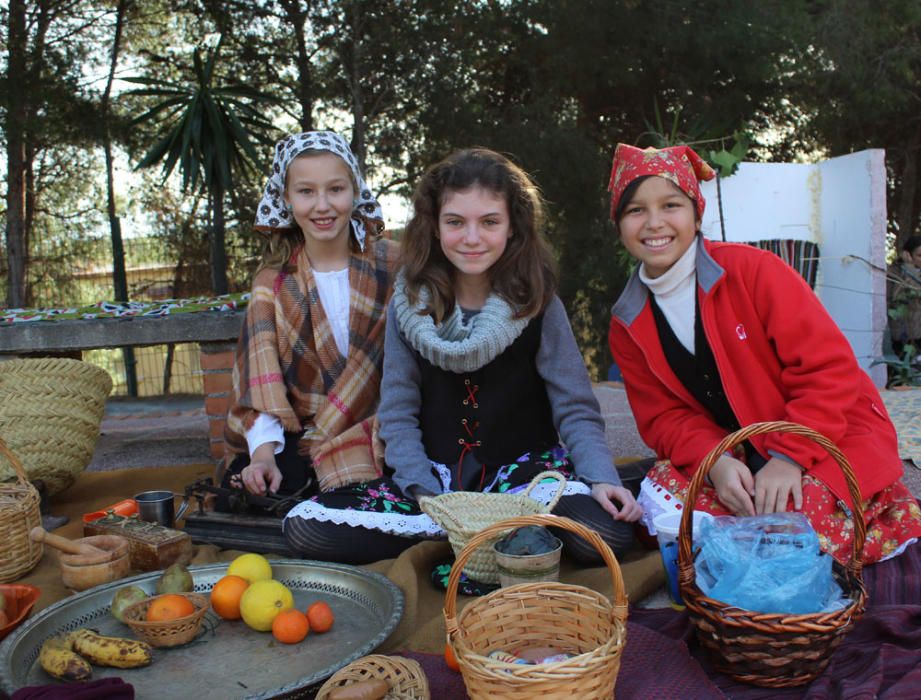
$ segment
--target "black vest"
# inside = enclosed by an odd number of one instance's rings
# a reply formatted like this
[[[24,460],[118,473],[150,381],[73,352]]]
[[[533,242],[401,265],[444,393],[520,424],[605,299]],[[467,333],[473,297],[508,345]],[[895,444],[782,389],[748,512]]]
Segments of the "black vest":
[[[650,294],[649,299],[663,351],[670,367],[685,387],[704,408],[710,412],[715,422],[729,433],[739,430],[740,426],[724,390],[714,356],[704,331],[698,302],[695,294],[695,353],[690,353],[679,340],[655,300],[654,295]],[[754,473],[766,462],[747,440],[742,444],[746,455],[746,462]]]
[[[510,346],[490,363],[473,372],[457,374],[437,367],[416,353],[421,373],[421,396],[420,425],[424,447],[428,458],[452,467],[468,454],[472,454],[481,465],[498,466],[512,463],[525,452],[547,449],[557,444],[558,436],[553,424],[551,408],[543,379],[537,371],[536,360],[541,338],[543,315],[531,320],[522,333]]]

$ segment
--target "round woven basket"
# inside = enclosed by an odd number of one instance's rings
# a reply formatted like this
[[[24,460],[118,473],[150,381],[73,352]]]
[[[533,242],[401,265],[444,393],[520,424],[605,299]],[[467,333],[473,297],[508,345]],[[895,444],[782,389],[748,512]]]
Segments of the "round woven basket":
[[[29,482],[22,464],[3,439],[0,439],[0,452],[9,463],[16,478],[15,482],[0,483],[0,582],[5,583],[17,580],[35,567],[43,555],[43,547],[41,543],[32,541],[29,534],[32,529],[41,525],[40,506],[40,498],[38,492]]]
[[[154,596],[133,604],[124,610],[125,623],[144,641],[155,647],[170,647],[184,644],[191,641],[197,636],[205,615],[209,608],[209,600],[207,596],[197,593],[179,593],[190,601],[196,608],[195,612],[187,616],[168,621],[147,621],[146,616],[149,605],[160,596]]]
[[[470,539],[480,531],[498,521],[519,516],[549,513],[558,502],[566,485],[566,478],[557,471],[545,471],[535,476],[523,494],[489,493],[459,491],[419,499],[420,508],[447,532],[449,541],[456,556],[463,550]],[[498,564],[490,541],[470,555],[463,572],[471,578],[484,583],[499,583]],[[547,477],[557,480],[557,490],[551,501],[545,505],[529,497],[532,490]],[[494,540],[500,538],[507,530],[495,532]]]
[[[454,651],[470,698],[477,700],[574,700],[611,700],[626,639],[627,600],[621,571],[613,552],[595,531],[567,518],[548,515],[531,515],[504,520],[489,527],[471,539],[453,565],[448,582],[444,611],[448,643]],[[466,560],[478,546],[506,530],[527,525],[537,525],[566,529],[582,537],[599,551],[611,574],[613,585],[613,602],[594,590],[580,586],[555,582],[528,583],[502,588],[471,602],[456,617],[456,598],[460,575]],[[487,657],[491,651],[547,646],[575,656],[562,661],[524,665],[510,663]]]
[[[11,449],[20,456],[29,480],[42,479],[49,495],[57,494],[72,484],[78,475],[91,461],[98,436],[106,398],[111,390],[112,382],[107,372],[89,363],[65,358],[12,359],[0,363],[0,430]],[[0,469],[0,479],[9,478],[10,472]]]
[[[384,655],[368,655],[357,660],[338,671],[323,684],[317,694],[314,700],[326,700],[334,689],[367,680],[380,679],[388,683],[390,689],[385,697],[389,700],[429,700],[431,696],[427,678],[419,663],[411,659],[401,657]]]
[[[700,642],[708,651],[716,669],[739,681],[765,687],[777,688],[802,685],[816,678],[826,668],[834,651],[865,611],[867,596],[862,580],[860,558],[866,535],[859,489],[855,476],[845,456],[831,441],[812,429],[790,422],[777,421],[752,424],[728,436],[706,456],[690,483],[678,537],[679,557],[679,586]],[[834,459],[844,474],[854,509],[852,516],[854,527],[853,551],[846,567],[834,562],[833,575],[851,604],[834,612],[791,615],[755,612],[728,605],[704,595],[695,582],[696,571],[691,546],[693,539],[693,506],[710,470],[722,454],[752,437],[770,432],[788,433],[808,438],[824,448]]]

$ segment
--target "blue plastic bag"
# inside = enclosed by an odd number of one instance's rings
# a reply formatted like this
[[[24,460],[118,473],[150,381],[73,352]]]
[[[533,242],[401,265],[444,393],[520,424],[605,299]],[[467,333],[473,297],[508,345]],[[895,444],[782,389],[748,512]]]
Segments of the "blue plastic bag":
[[[832,557],[820,551],[818,537],[802,513],[777,513],[751,517],[722,516],[705,521],[701,526],[700,538],[701,550],[695,562],[698,588],[709,597],[740,608],[765,613],[803,614],[835,609],[848,603],[832,574]]]

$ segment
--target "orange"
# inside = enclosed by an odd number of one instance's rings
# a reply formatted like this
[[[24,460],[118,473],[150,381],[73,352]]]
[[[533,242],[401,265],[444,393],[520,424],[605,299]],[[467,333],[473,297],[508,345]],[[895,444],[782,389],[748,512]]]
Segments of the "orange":
[[[188,616],[194,613],[196,609],[192,602],[184,596],[177,594],[164,594],[154,598],[147,608],[146,621],[169,621]]]
[[[326,602],[318,601],[310,605],[307,609],[306,614],[310,627],[311,631],[319,633],[327,632],[333,625],[335,617],[330,607]]]
[[[227,575],[222,578],[213,586],[210,597],[211,606],[221,618],[229,620],[237,620],[241,618],[240,603],[243,594],[251,583],[242,577],[234,575]]]
[[[288,644],[295,644],[300,642],[308,635],[310,628],[307,618],[303,613],[295,609],[290,609],[281,612],[276,616],[272,623],[272,635],[279,641]]]
[[[444,651],[444,656],[447,666],[451,669],[456,672],[460,672],[460,667],[453,650],[450,645],[446,643]]]

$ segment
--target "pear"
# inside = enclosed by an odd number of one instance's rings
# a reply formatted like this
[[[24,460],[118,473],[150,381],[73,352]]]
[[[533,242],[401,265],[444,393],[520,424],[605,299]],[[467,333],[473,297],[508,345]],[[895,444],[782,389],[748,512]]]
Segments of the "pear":
[[[158,580],[156,586],[156,590],[157,594],[191,592],[194,588],[194,584],[193,577],[185,566],[177,563],[172,565],[165,570]]]
[[[125,622],[124,615],[124,611],[131,605],[147,598],[148,594],[140,586],[133,585],[121,588],[117,591],[111,603],[111,611],[114,617],[120,621]]]

